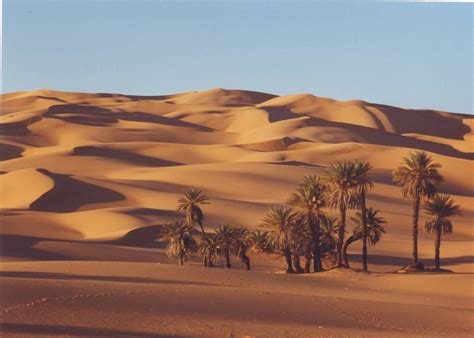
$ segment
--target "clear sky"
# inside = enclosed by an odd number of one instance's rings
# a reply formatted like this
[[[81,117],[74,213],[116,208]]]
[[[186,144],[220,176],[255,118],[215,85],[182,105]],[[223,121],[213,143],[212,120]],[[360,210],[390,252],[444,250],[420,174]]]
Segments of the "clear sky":
[[[336,4],[316,2],[225,2],[105,1],[77,1],[3,0],[3,92],[45,88],[70,91],[101,92],[116,92],[130,94],[163,94],[193,90],[204,90],[217,87],[263,91],[281,95],[304,92],[339,99],[358,99],[412,108],[431,108],[472,114],[473,98],[473,4],[378,3]]]

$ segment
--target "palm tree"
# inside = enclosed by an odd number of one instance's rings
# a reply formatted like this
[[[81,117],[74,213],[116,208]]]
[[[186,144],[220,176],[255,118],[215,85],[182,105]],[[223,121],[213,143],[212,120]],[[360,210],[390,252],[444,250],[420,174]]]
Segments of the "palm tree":
[[[250,270],[250,259],[247,255],[247,250],[252,244],[250,231],[243,227],[235,228],[235,234],[234,232],[235,240],[234,253],[241,261],[241,262],[245,264],[247,270]]]
[[[186,260],[191,247],[194,243],[191,233],[192,227],[184,222],[177,220],[173,222],[165,225],[159,239],[160,242],[169,242],[166,248],[166,253],[168,257],[173,258],[178,258],[179,265],[183,265],[185,260]]]
[[[329,168],[325,170],[324,180],[330,188],[327,195],[328,199],[328,205],[339,210],[339,218],[338,239],[336,245],[336,251],[337,255],[336,262],[336,267],[342,267],[343,265],[342,248],[344,239],[346,220],[346,209],[354,207],[356,200],[354,194],[354,188],[355,184],[354,179],[354,163],[347,161],[337,161],[329,166]]]
[[[231,268],[231,264],[230,257],[231,249],[234,245],[234,242],[236,237],[235,233],[236,229],[233,225],[227,224],[220,224],[218,228],[215,233],[217,241],[219,242],[223,250],[225,261],[225,267],[229,269]]]
[[[285,258],[287,266],[287,273],[293,273],[294,271],[292,264],[292,260],[290,246],[291,227],[296,218],[296,214],[289,208],[281,206],[272,206],[269,210],[261,225],[269,230],[268,234],[269,244],[272,248],[272,249],[282,254]]]
[[[325,248],[324,251],[329,252],[336,250],[336,244],[338,236],[338,221],[336,217],[326,215],[321,218],[320,229],[320,236],[321,246]]]
[[[209,197],[203,194],[202,195],[202,191],[192,188],[184,192],[184,197],[180,197],[177,202],[178,204],[177,210],[186,212],[186,223],[194,227],[197,223],[200,227],[202,235],[202,240],[205,240],[206,236],[203,225],[204,215],[201,206],[205,204],[209,204]],[[205,258],[203,261],[203,266],[207,266],[207,262]]]
[[[435,233],[435,266],[438,271],[440,268],[440,252],[441,238],[442,234],[448,235],[452,233],[453,229],[453,226],[449,218],[460,214],[460,210],[459,205],[456,205],[454,200],[448,195],[442,195],[436,194],[432,199],[425,202],[423,206],[423,210],[429,218],[426,222],[425,225],[426,230],[431,233]]]
[[[367,221],[366,217],[367,213],[366,206],[366,193],[373,185],[371,174],[372,168],[368,162],[364,162],[356,161],[354,165],[354,187],[358,194],[358,199],[357,203],[360,209],[359,214],[361,215],[360,222],[361,220],[362,232],[363,235],[362,240],[362,262],[363,270],[367,271],[368,268],[367,263]]]
[[[203,239],[206,237],[203,225],[204,215],[200,205],[208,204],[209,197],[203,194],[202,195],[202,191],[192,188],[184,192],[184,197],[178,198],[178,211],[184,211],[186,214],[186,222],[192,226],[199,225],[201,230]]]
[[[214,234],[212,234],[205,237],[203,241],[199,245],[199,253],[202,257],[204,263],[205,261],[205,266],[209,267],[213,267],[219,255],[219,251],[221,248],[220,243]]]
[[[321,183],[320,178],[314,175],[309,176],[305,176],[302,183],[299,186],[296,192],[292,194],[288,202],[290,205],[300,209],[300,213],[304,218],[311,236],[311,245],[308,246],[308,252],[304,254],[307,258],[306,262],[310,264],[311,253],[313,257],[313,266],[314,272],[318,272],[322,270],[319,239],[320,225],[320,218],[324,215],[321,208],[325,207],[326,203],[324,197],[327,187]]]
[[[294,269],[297,273],[310,272],[311,258],[311,248],[313,244],[311,238],[311,232],[308,228],[306,223],[306,219],[303,214],[299,213],[290,227],[289,240],[289,245],[292,257],[292,261]],[[305,256],[305,266],[304,270],[301,266],[300,259],[301,255]]]
[[[320,251],[322,256],[326,256],[329,255],[333,256],[335,251],[337,242],[338,234],[338,222],[337,218],[326,215],[321,218],[320,229],[320,242],[321,246]]]
[[[249,239],[250,241],[252,250],[259,253],[268,252],[269,250],[269,239],[268,232],[259,230],[255,230],[249,233]]]
[[[413,202],[413,224],[412,236],[413,240],[412,259],[412,267],[419,269],[423,269],[423,265],[418,260],[418,227],[420,202],[434,196],[440,183],[444,178],[437,172],[441,165],[436,163],[424,152],[417,151],[404,158],[401,166],[393,172],[393,179],[401,188],[402,196],[406,199],[411,199]]]
[[[385,231],[383,226],[386,222],[382,217],[378,216],[378,210],[373,210],[371,207],[366,210],[365,221],[360,211],[356,212],[356,216],[351,218],[355,225],[352,235],[348,238],[344,244],[343,250],[343,254],[346,267],[350,267],[348,262],[347,255],[347,250],[349,245],[356,241],[364,238],[365,237],[370,245],[376,245],[380,240]],[[366,226],[364,228],[364,221],[366,222]],[[366,272],[367,270],[365,267],[364,269]]]

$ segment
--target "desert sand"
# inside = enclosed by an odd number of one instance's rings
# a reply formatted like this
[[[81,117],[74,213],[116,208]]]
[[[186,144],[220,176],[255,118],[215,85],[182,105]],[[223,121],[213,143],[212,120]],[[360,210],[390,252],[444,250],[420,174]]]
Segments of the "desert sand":
[[[86,335],[233,336],[323,336],[327,335],[420,336],[472,336],[474,332],[474,245],[474,167],[474,117],[468,115],[430,110],[406,109],[357,100],[341,101],[304,94],[283,96],[240,90],[211,89],[207,91],[158,96],[71,93],[48,90],[3,94],[0,122],[0,146],[1,324],[2,336]],[[180,216],[175,210],[178,197],[191,186],[203,190],[212,202],[204,207],[206,231],[211,231],[223,222],[256,229],[270,205],[285,203],[304,175],[320,173],[330,162],[347,159],[369,160],[375,170],[375,185],[368,195],[368,206],[375,207],[386,220],[387,233],[376,247],[369,247],[369,274],[351,270],[333,270],[316,274],[284,275],[280,258],[266,254],[251,254],[253,271],[245,271],[237,261],[233,270],[200,267],[198,256],[181,266],[166,257],[163,246],[153,241],[159,226]],[[440,165],[445,181],[439,190],[452,196],[461,207],[462,215],[453,218],[454,234],[444,237],[441,248],[442,266],[454,273],[393,274],[395,270],[411,261],[411,206],[391,180],[391,171],[413,150],[424,150]],[[421,231],[419,239],[419,256],[427,266],[433,265],[434,245],[433,236]],[[360,245],[354,243],[349,252],[352,267],[360,268]]]

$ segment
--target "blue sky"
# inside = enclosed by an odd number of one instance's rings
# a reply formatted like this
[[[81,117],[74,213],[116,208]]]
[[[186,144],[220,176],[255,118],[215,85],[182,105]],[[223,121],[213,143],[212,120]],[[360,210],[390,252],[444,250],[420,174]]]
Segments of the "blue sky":
[[[360,3],[354,4],[310,2],[224,2],[106,1],[49,1],[3,0],[3,92],[45,88],[70,91],[101,92],[117,92],[131,94],[161,94],[217,87],[263,91],[281,95],[302,92],[339,99],[359,99],[410,108],[431,108],[472,114],[473,98],[473,4],[375,3]]]

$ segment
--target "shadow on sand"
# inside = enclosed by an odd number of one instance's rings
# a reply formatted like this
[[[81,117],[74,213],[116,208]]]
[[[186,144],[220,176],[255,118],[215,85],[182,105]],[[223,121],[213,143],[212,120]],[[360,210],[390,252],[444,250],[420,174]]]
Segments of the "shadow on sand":
[[[222,286],[224,285],[210,283],[190,281],[159,279],[137,277],[115,276],[82,275],[77,275],[61,273],[43,272],[17,271],[0,271],[0,278],[14,278],[37,279],[60,280],[83,281],[109,282],[122,283],[149,284],[169,285],[204,286]]]
[[[407,257],[392,256],[372,254],[369,253],[368,260],[369,264],[382,265],[387,265],[398,266],[400,267],[405,266],[411,262],[411,258]],[[441,258],[441,266],[445,265],[449,266],[463,264],[474,264],[474,256],[470,255],[468,256],[463,256],[453,257]],[[349,262],[353,264],[357,264],[361,262],[361,255],[355,254],[349,254],[348,256]],[[421,262],[427,267],[435,265],[434,259],[420,259]]]
[[[70,335],[91,337],[92,336],[108,336],[113,337],[122,336],[133,337],[137,336],[158,337],[184,337],[179,335],[164,335],[156,333],[149,333],[137,331],[133,331],[105,328],[95,328],[75,326],[57,325],[32,324],[1,323],[0,327],[2,334],[11,333],[36,334],[53,335]]]

